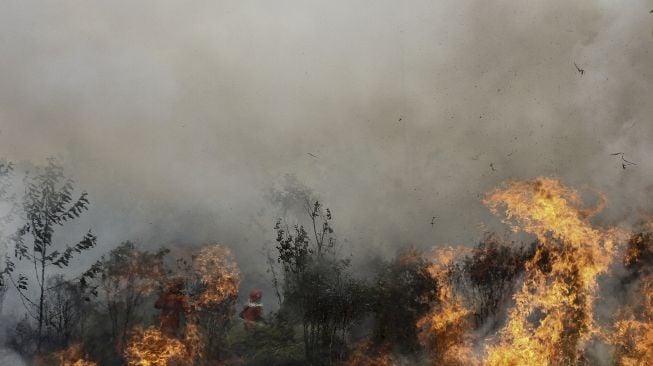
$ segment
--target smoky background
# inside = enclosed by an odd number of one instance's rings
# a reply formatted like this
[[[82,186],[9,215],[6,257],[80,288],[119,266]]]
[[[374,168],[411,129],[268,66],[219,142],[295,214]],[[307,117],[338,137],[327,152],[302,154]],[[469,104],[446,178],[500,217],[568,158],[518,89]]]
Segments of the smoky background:
[[[412,246],[424,249],[439,245],[475,244],[485,232],[507,230],[482,204],[482,194],[508,180],[553,175],[572,187],[600,190],[609,199],[605,210],[593,221],[600,225],[633,224],[649,212],[653,166],[652,147],[653,20],[650,0],[621,3],[605,1],[437,1],[354,1],[237,1],[179,3],[170,1],[59,2],[50,4],[14,0],[0,4],[0,144],[3,157],[17,162],[17,177],[50,155],[59,158],[78,188],[88,191],[92,209],[60,234],[62,243],[91,228],[98,235],[98,247],[75,260],[69,271],[80,271],[121,242],[129,239],[146,248],[195,246],[218,243],[231,247],[243,273],[243,287],[269,286],[264,247],[273,245],[276,218],[306,219],[301,205],[307,194],[319,199],[334,212],[334,227],[345,254],[355,259],[391,256],[401,247]],[[4,313],[18,309],[17,299],[7,298]],[[636,164],[623,169],[617,151]],[[273,307],[272,292],[266,291],[266,307]]]

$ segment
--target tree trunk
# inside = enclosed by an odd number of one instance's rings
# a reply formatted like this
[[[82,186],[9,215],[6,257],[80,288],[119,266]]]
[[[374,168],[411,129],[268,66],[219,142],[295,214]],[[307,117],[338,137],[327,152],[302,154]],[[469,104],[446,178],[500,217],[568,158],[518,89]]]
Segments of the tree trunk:
[[[40,352],[42,344],[42,336],[43,320],[44,296],[45,284],[44,280],[45,272],[45,246],[44,244],[41,263],[41,273],[40,294],[39,303],[38,328],[38,332],[37,351]]]

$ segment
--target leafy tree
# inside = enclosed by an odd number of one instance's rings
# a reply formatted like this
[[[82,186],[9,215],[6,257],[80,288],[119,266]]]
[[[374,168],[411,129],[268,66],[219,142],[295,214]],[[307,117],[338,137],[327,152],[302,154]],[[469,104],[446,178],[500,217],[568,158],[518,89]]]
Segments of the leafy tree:
[[[65,178],[62,167],[56,163],[54,159],[48,159],[47,165],[38,169],[37,175],[26,177],[26,188],[22,202],[26,222],[20,226],[13,238],[16,259],[20,261],[28,261],[33,267],[33,276],[36,281],[37,294],[35,298],[29,294],[28,289],[30,281],[26,273],[15,274],[15,263],[8,257],[7,264],[7,272],[11,281],[17,290],[28,314],[37,321],[37,350],[40,351],[43,340],[44,328],[47,322],[47,316],[45,304],[47,285],[47,275],[53,267],[62,268],[68,266],[74,254],[78,254],[96,245],[96,236],[89,230],[78,243],[62,247],[53,241],[55,230],[81,215],[83,211],[88,209],[89,202],[85,191],[74,199],[74,189],[72,180]]]
[[[241,326],[234,326],[230,328],[226,341],[228,349],[233,353],[235,357],[245,360],[247,365],[257,366],[278,365],[305,365],[303,354],[304,350],[302,340],[298,337],[292,324],[276,314],[274,314],[266,324],[248,330]]]
[[[320,364],[345,357],[342,351],[346,334],[353,320],[360,316],[364,307],[359,304],[364,288],[352,278],[348,272],[350,265],[349,260],[339,259],[336,254],[336,242],[332,225],[332,215],[329,209],[324,207],[317,201],[307,201],[306,208],[310,220],[311,232],[307,232],[303,225],[296,225],[291,229],[280,220],[275,224],[278,259],[282,266],[284,275],[282,313],[297,313],[302,325],[305,356],[311,364]]]

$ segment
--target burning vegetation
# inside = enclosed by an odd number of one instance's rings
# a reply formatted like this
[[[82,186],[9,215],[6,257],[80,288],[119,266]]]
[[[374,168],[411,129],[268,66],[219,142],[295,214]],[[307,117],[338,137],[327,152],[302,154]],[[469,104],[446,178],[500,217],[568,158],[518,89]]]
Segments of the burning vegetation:
[[[131,366],[152,366],[181,365],[198,363],[212,352],[205,353],[206,342],[212,342],[226,328],[227,322],[233,314],[233,306],[237,297],[240,280],[239,270],[229,249],[221,245],[214,245],[200,249],[193,257],[190,264],[183,260],[177,262],[182,263],[185,275],[181,277],[174,277],[168,281],[168,287],[155,303],[155,307],[161,309],[159,327],[150,327],[146,329],[137,328],[132,331],[132,337],[124,353],[125,362]],[[185,323],[182,330],[180,324],[180,317],[185,314]],[[216,317],[222,319],[217,328],[215,327]]]
[[[131,366],[163,366],[173,364],[178,364],[191,357],[185,344],[178,339],[167,335],[155,327],[150,327],[146,329],[134,329],[132,338],[125,351],[125,359],[127,364]]]
[[[166,249],[150,252],[129,241],[118,246],[76,278],[69,280],[50,272],[50,266],[37,267],[34,276],[19,271],[18,261],[66,267],[73,256],[95,245],[95,236],[89,232],[78,246],[57,249],[49,219],[59,227],[81,215],[88,202],[84,193],[75,201],[71,181],[63,181],[61,169],[50,164],[33,182],[23,206],[34,222],[21,227],[14,239],[16,254],[7,256],[1,279],[2,291],[13,286],[25,305],[25,317],[8,336],[8,344],[36,365],[90,366],[95,365],[165,366],[180,365],[287,365],[291,364],[334,365],[646,365],[653,364],[653,232],[647,228],[635,231],[595,225],[595,216],[606,204],[603,196],[596,208],[585,207],[580,193],[551,178],[509,182],[485,195],[484,204],[514,231],[531,236],[530,242],[513,242],[489,233],[477,246],[438,247],[427,253],[413,248],[401,251],[394,259],[358,261],[341,257],[331,211],[316,200],[307,200],[305,225],[280,220],[275,224],[276,240],[268,253],[270,290],[241,289],[241,274],[235,257],[226,245],[206,245],[179,256]],[[275,311],[264,311],[263,294],[277,303]],[[239,294],[249,302],[239,305]]]
[[[490,193],[485,202],[495,212],[504,206],[506,216],[515,230],[522,230],[535,235],[540,243],[533,258],[525,263],[526,274],[523,285],[514,296],[515,306],[510,310],[506,326],[501,330],[498,344],[488,347],[488,363],[493,365],[520,364],[538,365],[557,364],[578,364],[581,360],[586,343],[599,331],[592,316],[597,287],[597,276],[607,270],[612,261],[615,248],[615,232],[593,228],[588,220],[592,212],[582,208],[578,193],[562,186],[558,181],[550,179],[539,179],[529,182],[516,182],[501,190]]]
[[[420,342],[430,350],[433,363],[453,365],[464,364],[477,364],[478,360],[472,347],[472,336],[470,332],[472,317],[472,312],[465,304],[464,300],[455,290],[456,277],[454,272],[456,268],[454,261],[455,257],[465,252],[464,250],[451,248],[433,250],[433,263],[429,265],[428,271],[438,285],[436,304],[428,313],[417,322],[417,326],[420,330]]]

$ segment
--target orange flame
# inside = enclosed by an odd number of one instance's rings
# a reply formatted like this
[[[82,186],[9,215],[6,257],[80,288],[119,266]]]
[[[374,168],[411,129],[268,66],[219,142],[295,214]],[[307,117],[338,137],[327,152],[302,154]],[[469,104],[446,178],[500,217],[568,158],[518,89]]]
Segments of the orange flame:
[[[193,264],[193,268],[205,288],[196,301],[196,306],[203,307],[219,304],[229,297],[237,296],[240,282],[240,274],[238,266],[234,260],[231,251],[226,247],[222,245],[216,245],[203,248],[198,254]]]
[[[70,346],[64,350],[54,353],[54,357],[59,366],[97,366],[98,364],[92,361],[89,361],[84,358],[81,344],[75,343]]]
[[[204,338],[199,326],[198,322],[201,311],[220,304],[228,298],[237,296],[240,282],[240,271],[228,247],[220,245],[215,245],[208,247],[202,248],[194,258],[189,279],[200,285],[201,292],[189,301],[192,306],[187,310],[187,320],[181,340],[162,333],[159,329],[152,327],[146,329],[136,328],[134,334],[125,351],[125,357],[129,366],[150,366],[167,365],[176,362],[186,365],[201,359],[204,346]]]
[[[382,347],[376,351],[370,341],[362,341],[357,343],[352,353],[345,364],[347,366],[392,366],[396,364],[386,348],[388,347]]]
[[[615,334],[611,337],[613,342],[617,348],[616,353],[616,358],[620,365],[628,366],[653,365],[653,282],[650,278],[646,278],[640,287],[642,295],[641,300],[624,310],[619,316],[620,320],[615,323]]]
[[[473,350],[473,341],[468,332],[471,326],[469,317],[472,313],[465,305],[463,300],[456,295],[450,276],[450,269],[456,257],[464,252],[464,248],[446,248],[442,249],[436,249],[434,254],[435,262],[430,265],[428,269],[431,276],[438,282],[438,301],[428,314],[419,320],[417,325],[420,330],[419,336],[420,342],[431,350],[436,364],[459,365],[474,365],[480,363]]]
[[[134,334],[125,351],[125,358],[129,366],[166,366],[173,361],[179,361],[189,359],[190,357],[187,347],[181,341],[166,335],[154,327],[150,327],[144,330],[140,328],[135,329]]]
[[[616,231],[593,228],[587,219],[598,211],[582,208],[579,193],[565,187],[557,180],[548,178],[537,178],[530,181],[509,183],[505,188],[496,190],[487,195],[484,203],[496,214],[504,207],[507,222],[513,229],[535,234],[541,243],[533,259],[526,264],[527,277],[520,291],[514,296],[515,306],[510,312],[507,325],[501,330],[499,343],[488,348],[488,365],[528,365],[577,364],[581,358],[584,345],[597,330],[592,315],[593,303],[597,286],[597,276],[606,271],[614,256]]]
[[[653,365],[653,274],[650,267],[653,256],[653,236],[651,232],[635,234],[629,241],[627,250],[624,257],[624,264],[633,276],[629,278],[638,282],[633,282],[635,291],[630,294],[628,304],[621,309],[617,314],[614,326],[614,333],[607,338],[615,347],[615,359],[619,364],[628,366],[633,365]]]
[[[200,330],[195,321],[192,321],[187,324],[185,329],[184,340],[189,358],[191,360],[199,359],[202,355],[202,350],[204,346],[203,340],[201,335]]]

